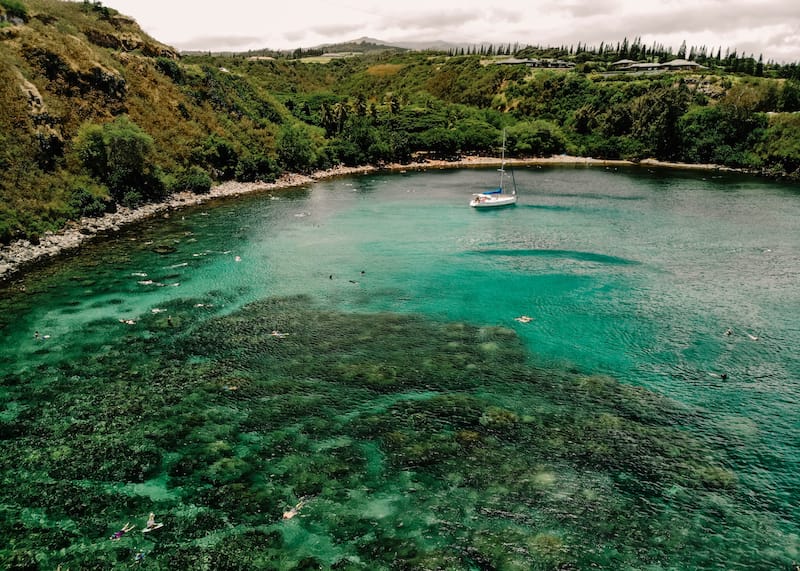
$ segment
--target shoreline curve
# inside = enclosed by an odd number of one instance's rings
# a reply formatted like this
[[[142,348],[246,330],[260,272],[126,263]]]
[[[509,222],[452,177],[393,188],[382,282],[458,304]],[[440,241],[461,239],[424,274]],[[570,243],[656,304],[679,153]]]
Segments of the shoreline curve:
[[[385,171],[396,172],[400,171],[493,166],[502,163],[499,157],[468,156],[454,161],[428,159],[405,164],[395,163],[378,166],[336,167],[306,175],[293,173],[285,174],[272,183],[227,181],[212,187],[208,194],[196,194],[186,191],[172,194],[161,202],[145,204],[138,208],[118,207],[116,212],[93,218],[83,218],[70,222],[59,232],[46,232],[40,239],[38,245],[26,240],[17,240],[8,245],[0,246],[0,285],[18,276],[27,268],[76,250],[82,245],[100,237],[119,232],[123,227],[152,217],[158,214],[171,211],[221,198],[253,193],[289,189],[336,177]],[[650,166],[704,170],[734,170],[729,168],[706,164],[670,163],[649,159],[638,162],[623,160],[611,160],[563,155],[522,159],[506,159],[506,164],[513,166],[543,165],[606,166]]]

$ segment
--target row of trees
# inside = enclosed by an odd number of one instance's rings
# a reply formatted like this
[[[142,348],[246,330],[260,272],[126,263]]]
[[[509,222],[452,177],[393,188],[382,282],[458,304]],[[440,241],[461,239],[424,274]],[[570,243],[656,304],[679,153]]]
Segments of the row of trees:
[[[487,57],[504,55],[525,58],[562,58],[577,64],[589,62],[606,65],[618,60],[627,59],[638,61],[666,62],[676,59],[686,59],[725,72],[761,77],[768,76],[799,79],[796,62],[784,64],[780,64],[774,61],[764,61],[763,55],[746,54],[729,48],[701,46],[688,46],[684,40],[675,52],[672,47],[657,42],[647,45],[642,42],[641,38],[637,37],[631,42],[626,38],[616,44],[601,42],[597,47],[579,42],[575,45],[565,45],[557,47],[547,46],[511,44],[480,44],[457,48],[452,48],[447,51],[449,56],[479,55]],[[594,70],[594,66],[586,66],[585,70]]]

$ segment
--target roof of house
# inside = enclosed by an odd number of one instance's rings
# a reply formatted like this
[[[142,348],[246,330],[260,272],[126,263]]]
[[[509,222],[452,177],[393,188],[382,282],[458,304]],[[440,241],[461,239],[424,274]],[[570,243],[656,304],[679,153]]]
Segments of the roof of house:
[[[633,63],[629,65],[627,69],[648,69],[661,67],[662,64],[657,63],[653,62],[636,62],[638,63]]]
[[[704,67],[697,63],[692,61],[688,61],[684,59],[676,59],[669,62],[664,63],[663,66],[676,67]]]
[[[523,59],[511,57],[509,58],[495,61],[494,63],[499,64],[527,64],[537,60]]]

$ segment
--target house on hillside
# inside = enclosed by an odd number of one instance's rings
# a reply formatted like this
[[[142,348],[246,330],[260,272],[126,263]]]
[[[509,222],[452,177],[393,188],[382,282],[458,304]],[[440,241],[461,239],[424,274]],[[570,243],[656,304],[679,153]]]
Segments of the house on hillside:
[[[525,65],[531,67],[535,67],[535,63],[538,63],[538,60],[536,60],[525,58],[517,58],[511,57],[502,60],[498,60],[492,63],[499,65]]]
[[[622,59],[612,63],[609,67],[611,70],[625,68],[631,65],[637,63],[633,60],[627,59]]]
[[[663,69],[676,70],[689,70],[706,69],[706,67],[692,61],[688,61],[684,59],[676,59],[669,62],[662,64]]]
[[[677,59],[666,63],[648,62],[634,62],[631,60],[620,60],[609,65],[610,70],[618,72],[654,72],[677,71],[706,69],[706,67],[695,62],[682,59]]]
[[[570,69],[575,67],[574,63],[556,59],[532,59],[528,58],[524,59],[510,57],[502,60],[495,61],[492,63],[499,65],[526,65],[527,67],[540,68],[551,68]]]
[[[558,59],[554,60],[544,60],[546,64],[544,67],[554,68],[569,69],[574,68],[576,64]]]
[[[632,71],[636,72],[651,71],[657,71],[662,69],[662,64],[655,62],[638,62],[629,65],[626,67],[619,68],[618,71]]]

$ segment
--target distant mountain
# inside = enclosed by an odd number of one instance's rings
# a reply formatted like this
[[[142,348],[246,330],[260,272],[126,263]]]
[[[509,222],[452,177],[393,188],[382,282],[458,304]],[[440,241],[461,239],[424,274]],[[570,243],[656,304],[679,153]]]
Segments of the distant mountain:
[[[330,52],[354,52],[363,53],[375,51],[399,50],[422,51],[428,50],[443,51],[447,51],[453,49],[465,48],[473,44],[462,43],[458,44],[439,40],[415,41],[402,41],[390,42],[375,38],[365,36],[356,39],[340,43],[330,44],[324,44],[307,49],[312,50],[317,50],[321,49]]]
[[[410,48],[390,44],[381,40],[367,37],[361,37],[361,38],[339,43],[319,45],[306,50],[311,51],[322,51],[332,53],[344,52],[363,53],[382,52],[396,50],[405,51]],[[302,48],[304,52],[307,48]]]
[[[452,49],[459,49],[463,47],[465,48],[469,45],[473,45],[475,44],[459,43],[455,43],[438,40],[430,40],[428,41],[417,41],[395,42],[394,45],[413,51],[423,51],[427,50],[442,51],[448,51]]]

